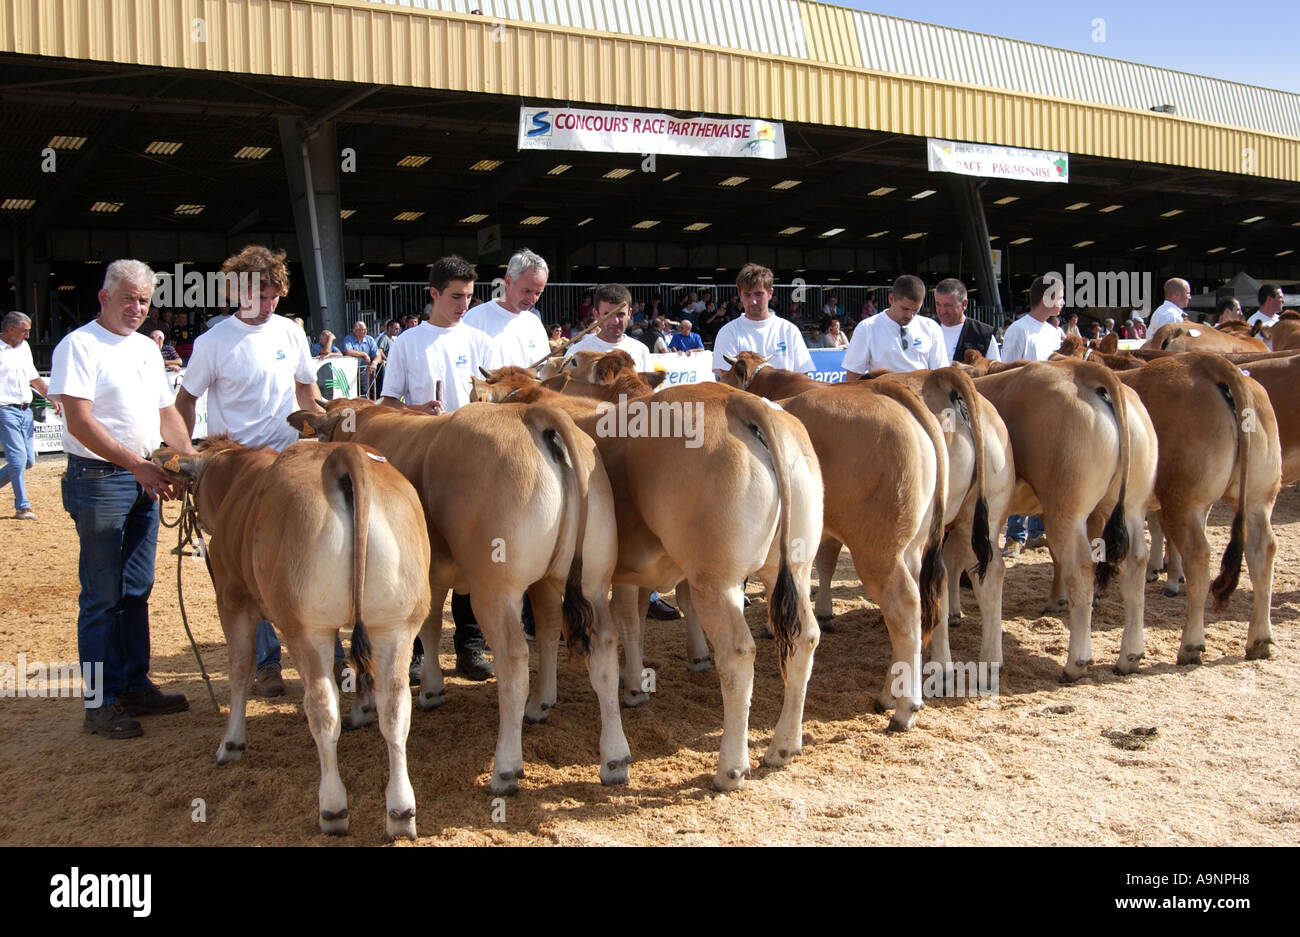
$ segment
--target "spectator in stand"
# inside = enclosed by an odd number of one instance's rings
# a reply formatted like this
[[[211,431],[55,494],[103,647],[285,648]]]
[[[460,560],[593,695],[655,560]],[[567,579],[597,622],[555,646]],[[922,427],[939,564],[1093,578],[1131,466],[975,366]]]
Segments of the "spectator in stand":
[[[648,348],[650,352],[656,354],[665,353],[669,350],[665,338],[668,328],[665,318],[661,316],[653,320],[649,326],[645,329],[640,337],[640,341]]]
[[[593,294],[589,292],[584,295],[577,308],[577,316],[579,320],[584,320],[592,313]]]
[[[1065,316],[1065,323],[1063,329],[1064,334],[1067,336],[1071,335],[1082,338],[1078,323],[1079,317],[1077,313],[1071,312]]]
[[[875,315],[878,311],[872,297],[868,296],[863,302],[861,308],[859,321],[867,319]]]
[[[832,318],[827,330],[823,336],[823,346],[830,349],[847,348],[849,344],[849,338],[843,331],[841,325],[841,320],[837,318]]]
[[[821,349],[826,347],[824,337],[819,325],[814,325],[810,327],[804,339],[806,346],[811,349]]]
[[[638,338],[647,326],[648,322],[643,304],[639,302],[633,302],[630,316],[628,334]]]
[[[311,344],[311,352],[314,357],[321,358],[325,358],[337,356],[342,356],[342,352],[334,345],[335,337],[331,331],[323,330],[320,334],[319,339]]]
[[[733,321],[743,315],[744,311],[738,295],[734,293],[724,306],[725,322]]]
[[[375,339],[367,334],[368,330],[364,322],[358,320],[354,325],[353,331],[343,338],[343,352],[345,356],[359,358],[358,373],[358,393],[362,396],[368,396],[371,384],[378,368],[384,359]]]
[[[179,371],[182,366],[181,358],[172,345],[166,343],[164,331],[160,329],[154,329],[149,336],[159,348],[166,371]]]
[[[802,304],[798,302],[791,302],[787,308],[785,318],[797,325],[801,324],[803,320]]]
[[[1135,339],[1145,340],[1147,336],[1147,327],[1141,318],[1135,316],[1132,322],[1132,333],[1131,337]]]
[[[692,322],[684,317],[679,323],[678,333],[674,334],[669,344],[670,349],[681,354],[688,354],[696,350],[703,350],[703,342],[700,335],[692,333]]]
[[[656,294],[651,297],[650,303],[646,309],[646,318],[647,324],[651,322],[657,317],[663,315],[663,300],[661,295]]]
[[[553,354],[558,353],[565,343],[562,327],[558,324],[551,327],[549,341],[549,345],[550,349]]]
[[[562,325],[562,336],[567,339],[572,337],[574,329],[574,324],[572,320],[565,320]]]
[[[1112,318],[1106,318],[1103,322],[1102,327],[1098,334],[1097,338],[1104,338],[1115,330],[1115,320]]]
[[[401,323],[396,319],[391,319],[386,324],[383,334],[377,339],[376,343],[382,355],[381,364],[376,373],[376,385],[381,396],[390,351],[394,341],[401,331]]]
[[[825,321],[842,317],[843,313],[839,305],[838,297],[832,293],[828,298],[823,307],[823,317]]]

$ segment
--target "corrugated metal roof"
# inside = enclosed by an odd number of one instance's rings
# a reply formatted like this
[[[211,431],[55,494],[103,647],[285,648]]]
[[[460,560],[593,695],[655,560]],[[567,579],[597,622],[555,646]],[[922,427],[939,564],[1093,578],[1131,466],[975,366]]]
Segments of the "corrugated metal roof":
[[[477,10],[490,19],[539,23],[763,53],[1077,101],[1146,110],[1159,105],[1174,105],[1177,116],[1300,138],[1300,95],[1213,78],[803,0],[365,0],[386,5],[467,14]]]

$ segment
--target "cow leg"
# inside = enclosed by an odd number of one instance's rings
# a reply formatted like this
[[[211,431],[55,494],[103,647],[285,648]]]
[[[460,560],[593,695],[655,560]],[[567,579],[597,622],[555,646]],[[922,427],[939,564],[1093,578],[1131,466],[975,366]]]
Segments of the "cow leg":
[[[230,678],[230,709],[225,733],[216,753],[216,763],[220,765],[238,761],[246,748],[246,707],[256,661],[254,641],[257,617],[250,610],[218,600],[219,617],[227,640]]]
[[[1049,554],[1053,564],[1053,580],[1048,602],[1041,614],[1045,616],[1053,616],[1068,609],[1070,604],[1070,594],[1067,574],[1060,559],[1052,548],[1049,535]]]
[[[1209,587],[1210,550],[1205,531],[1205,517],[1200,511],[1186,509],[1178,504],[1162,504],[1162,514],[1164,518],[1164,533],[1169,543],[1169,555],[1172,562],[1175,549],[1187,559],[1186,569],[1187,609],[1177,660],[1179,665],[1200,664],[1205,645],[1204,624],[1205,604]],[[1177,594],[1177,581],[1174,577],[1171,562],[1169,578],[1164,592],[1171,595]]]
[[[529,663],[527,645],[522,629],[522,597],[511,590],[484,586],[471,588],[471,600],[474,612],[487,641],[492,648],[498,688],[499,727],[494,765],[489,787],[493,795],[509,795],[517,792],[519,779],[524,777],[521,733],[529,682]]]
[[[793,651],[785,666],[783,703],[773,735],[764,757],[764,764],[770,767],[782,767],[802,751],[802,722],[807,686],[811,673],[815,651],[820,639],[820,630],[808,595],[812,565],[806,562],[792,566],[795,596],[799,606],[798,613],[800,632],[793,642]],[[760,571],[769,596],[774,594],[778,569],[774,568]]]
[[[445,700],[443,675],[439,664],[439,650],[443,625],[443,611],[449,589],[431,582],[431,594],[432,600],[429,614],[420,630],[419,636],[424,650],[420,689],[417,699],[417,705],[423,712],[442,706]]]
[[[1253,589],[1253,602],[1251,619],[1246,642],[1246,660],[1264,659],[1273,657],[1270,612],[1274,564],[1277,545],[1270,518],[1273,502],[1254,504],[1245,514],[1245,554]]]
[[[557,666],[559,642],[562,625],[562,592],[553,584],[547,581],[540,581],[529,588],[528,593],[532,605],[534,620],[535,642],[538,653],[538,680],[530,690],[524,714],[524,721],[529,724],[544,723],[557,700]]]
[[[281,631],[299,668],[304,687],[304,705],[310,729],[317,746],[320,764],[319,805],[319,825],[322,833],[329,835],[345,835],[348,831],[348,814],[346,792],[338,772],[337,759],[337,744],[341,729],[339,693],[332,676],[336,630],[330,629],[310,636],[303,634],[303,629],[282,622]]]
[[[1121,641],[1121,646],[1115,670],[1117,674],[1136,673],[1144,656],[1145,572],[1149,556],[1149,550],[1144,532],[1144,520],[1139,507],[1126,504],[1125,515],[1129,541],[1129,553],[1121,564],[1118,575],[1124,607],[1125,621]]]
[[[411,700],[409,689],[409,662],[410,648],[420,624],[418,620],[410,620],[406,625],[375,632],[372,640],[376,703],[381,731],[387,744],[389,760],[389,780],[386,791],[386,835],[388,839],[416,839],[416,808],[414,792],[409,779],[406,754],[406,744],[410,728]]]
[[[687,636],[687,669],[692,672],[703,672],[711,669],[710,651],[692,601],[689,584],[685,579],[676,585],[675,595],[685,617]]]
[[[982,633],[981,638],[980,661],[991,666],[977,669],[980,682],[978,689],[982,692],[996,691],[996,680],[988,675],[996,673],[1002,662],[1002,604],[1006,565],[999,550],[994,550],[982,578],[975,573],[976,559],[967,534],[959,537],[955,531],[944,548],[949,584],[958,583],[960,572],[965,571],[970,578],[972,589],[981,612]],[[932,648],[940,633],[942,622],[931,641]],[[951,594],[957,594],[960,589],[954,586]],[[932,655],[932,660],[940,659]]]
[[[1166,536],[1167,549],[1166,568],[1166,583],[1162,590],[1163,594],[1170,597],[1177,596],[1183,592],[1186,575],[1182,555],[1175,541]]]
[[[1165,567],[1164,552],[1165,539],[1162,523],[1161,512],[1155,511],[1147,514],[1147,522],[1150,536],[1151,544],[1146,573],[1146,582],[1155,582]]]
[[[743,586],[738,583],[703,583],[697,580],[691,587],[692,596],[704,630],[714,649],[723,700],[723,731],[714,788],[719,791],[734,791],[744,787],[744,778],[750,773],[748,753],[748,719],[752,695],[755,642],[743,615]]]
[[[1061,681],[1072,682],[1083,676],[1092,663],[1091,640],[1091,619],[1095,565],[1091,558],[1085,518],[1080,518],[1073,524],[1066,524],[1063,519],[1052,518],[1047,525],[1047,534],[1054,559],[1068,595],[1070,636],[1068,654]]]
[[[964,531],[960,523],[950,531],[944,542],[943,554],[946,573],[942,591],[942,607],[946,612],[947,620],[955,626],[964,617],[961,606],[960,574],[963,570],[965,553],[969,552],[969,526]],[[970,578],[973,584],[976,577],[970,572]],[[965,541],[966,551],[961,550]],[[946,627],[944,633],[946,639],[947,633]]]
[[[642,689],[643,675],[643,650],[642,641],[645,612],[649,590],[642,590],[634,585],[617,585],[613,586],[611,607],[622,637],[624,650],[624,660],[622,674],[622,706],[633,707],[649,701],[649,693]]]
[[[830,633],[835,630],[833,625],[832,588],[833,577],[843,545],[841,541],[829,536],[823,538],[816,554],[815,560],[818,576],[818,586],[815,604],[815,614],[822,631]]]
[[[596,694],[601,716],[599,774],[603,785],[625,784],[629,781],[630,749],[622,728],[618,688],[618,631],[612,615],[605,588],[599,587],[585,592],[595,611],[594,632],[591,638],[591,652],[587,663],[590,682]]]
[[[894,713],[886,731],[904,731],[914,726],[917,714],[922,708],[922,652],[920,591],[916,576],[902,558],[877,558],[892,563],[883,576],[865,567],[862,557],[872,555],[864,549],[853,551],[855,566],[865,589],[879,597],[879,604],[890,639],[892,652],[891,665],[880,693],[874,702],[875,711],[882,714],[893,707]],[[912,556],[913,564],[919,568],[919,557]]]

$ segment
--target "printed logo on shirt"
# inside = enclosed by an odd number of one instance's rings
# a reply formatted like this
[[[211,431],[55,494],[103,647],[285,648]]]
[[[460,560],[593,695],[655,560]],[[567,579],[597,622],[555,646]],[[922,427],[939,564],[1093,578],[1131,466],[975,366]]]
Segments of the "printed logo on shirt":
[[[461,354],[454,363],[457,368],[462,368],[466,366],[468,362],[467,355]]]
[[[788,350],[787,348],[787,344],[784,340],[777,343],[777,350],[782,353],[784,353]]]
[[[286,358],[286,354],[282,349],[277,351],[276,356],[276,361],[285,360]]]
[[[918,336],[913,339],[913,347],[920,348],[922,344],[922,339]]]

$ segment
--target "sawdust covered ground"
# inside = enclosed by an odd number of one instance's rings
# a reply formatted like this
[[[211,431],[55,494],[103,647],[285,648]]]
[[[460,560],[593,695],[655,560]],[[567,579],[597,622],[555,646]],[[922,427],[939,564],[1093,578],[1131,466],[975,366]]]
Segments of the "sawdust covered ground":
[[[710,790],[722,725],[717,673],[687,673],[681,623],[649,624],[646,663],[656,669],[657,691],[648,705],[622,713],[634,759],[629,787],[603,788],[598,781],[596,704],[584,671],[561,669],[560,700],[547,725],[523,728],[527,778],[497,814],[486,786],[496,732],[496,686],[449,678],[446,705],[433,713],[414,712],[408,752],[422,844],[1295,844],[1300,828],[1297,761],[1300,689],[1296,619],[1300,604],[1300,493],[1287,489],[1274,512],[1279,542],[1274,599],[1275,660],[1248,662],[1242,659],[1250,592],[1248,575],[1224,614],[1208,613],[1206,665],[1194,669],[1173,666],[1185,603],[1147,586],[1147,661],[1136,677],[1113,676],[1122,611],[1115,595],[1103,598],[1094,620],[1094,665],[1084,682],[1058,685],[1067,639],[1061,619],[1039,616],[1051,580],[1046,551],[1029,553],[1008,572],[1002,696],[992,705],[975,699],[931,701],[910,733],[887,736],[870,703],[886,672],[888,644],[879,613],[860,593],[845,553],[833,586],[838,628],[818,649],[806,707],[803,754],[784,770],[765,769],[760,762],[779,710],[781,687],[771,643],[760,639],[750,731],[752,777],[743,792],[720,796]],[[249,703],[248,751],[240,763],[220,768],[212,762],[225,720],[212,710],[179,621],[171,532],[163,531],[153,606],[153,675],[163,687],[189,695],[190,712],[145,720],[145,738],[117,743],[83,734],[78,699],[0,699],[0,842],[11,844],[333,844],[315,830],[318,759],[300,705],[301,687],[287,657],[288,697]],[[28,477],[38,524],[0,519],[0,572],[6,587],[0,622],[0,662],[76,660],[77,539],[58,498],[62,457],[44,457]],[[381,842],[387,763],[381,735],[373,728],[343,735],[338,750],[352,818],[350,843]],[[228,701],[224,643],[203,568],[186,560],[187,606],[220,703]],[[973,660],[978,653],[978,619],[968,592],[966,624],[952,632],[954,659]],[[1226,540],[1227,512],[1211,515],[1215,562]],[[440,656],[445,669],[454,666],[448,626]],[[757,635],[765,608],[758,600],[747,616]],[[193,822],[196,797],[206,804],[206,822]]]

